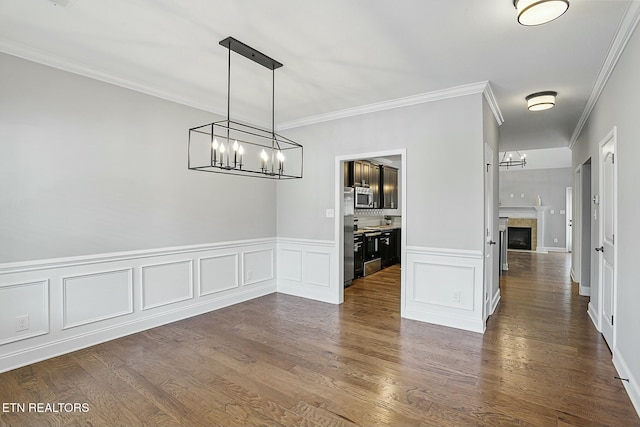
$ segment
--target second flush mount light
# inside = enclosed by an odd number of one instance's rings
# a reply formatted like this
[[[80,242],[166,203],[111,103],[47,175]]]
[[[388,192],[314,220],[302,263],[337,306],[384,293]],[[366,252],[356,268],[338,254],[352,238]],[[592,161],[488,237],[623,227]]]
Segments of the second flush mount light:
[[[526,26],[534,26],[543,24],[555,20],[566,12],[569,7],[569,0],[513,0],[513,4],[517,10],[517,19],[520,24]]]
[[[553,91],[545,91],[543,92],[539,92],[529,95],[525,98],[527,102],[527,108],[531,111],[541,111],[549,109],[555,107],[557,92]]]

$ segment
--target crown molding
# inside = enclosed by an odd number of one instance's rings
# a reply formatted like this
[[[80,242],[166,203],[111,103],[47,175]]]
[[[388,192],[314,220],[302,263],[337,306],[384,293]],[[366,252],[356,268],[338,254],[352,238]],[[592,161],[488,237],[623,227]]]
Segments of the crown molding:
[[[574,130],[569,143],[569,148],[573,149],[600,96],[612,74],[618,61],[640,20],[640,2],[632,0],[629,4],[624,16],[619,25],[617,31],[606,58],[600,71],[584,110]]]
[[[414,95],[360,106],[308,117],[282,123],[277,126],[278,130],[285,130],[355,116],[425,103],[474,94],[484,93],[494,113],[499,124],[501,124],[500,120],[501,114],[489,85],[489,81],[484,81],[421,94]]]
[[[0,37],[0,52],[100,81],[173,102],[222,116],[226,116],[226,112],[213,111],[210,106],[184,97],[174,93],[138,83],[116,75],[102,72],[82,64],[49,54],[41,50],[23,45],[4,38]],[[483,93],[499,125],[505,122],[488,80],[425,93],[370,104],[303,118],[279,124],[277,127],[278,131],[349,117],[447,99],[474,94]]]
[[[102,72],[82,64],[51,55],[41,50],[26,46],[1,37],[0,38],[0,52],[62,70],[107,83],[166,100],[223,116],[227,114],[213,111],[210,106],[181,96],[171,92],[134,82],[122,77]]]
[[[496,99],[489,82],[487,81],[484,89],[483,94],[497,122],[498,126],[502,125],[504,123],[504,119]]]

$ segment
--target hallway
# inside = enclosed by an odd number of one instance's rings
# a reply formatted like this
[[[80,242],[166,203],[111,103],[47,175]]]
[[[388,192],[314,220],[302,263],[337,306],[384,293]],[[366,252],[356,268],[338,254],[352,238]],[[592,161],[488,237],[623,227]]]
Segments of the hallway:
[[[502,300],[484,335],[399,318],[401,269],[397,265],[357,281],[345,291],[345,304],[338,306],[280,294],[273,294],[0,374],[0,401],[30,403],[62,402],[88,404],[88,412],[54,413],[7,411],[0,413],[0,425],[136,425],[245,426],[253,425],[322,426],[409,426],[572,426],[599,425],[621,426],[640,425],[640,421],[615,373],[608,348],[586,316],[587,298],[577,296],[576,286],[568,281],[568,255],[510,252],[510,271],[501,278]]]

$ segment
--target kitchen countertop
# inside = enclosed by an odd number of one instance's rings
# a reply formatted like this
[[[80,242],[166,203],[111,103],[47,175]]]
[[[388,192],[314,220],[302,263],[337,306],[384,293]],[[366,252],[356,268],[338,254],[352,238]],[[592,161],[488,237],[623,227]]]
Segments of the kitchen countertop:
[[[360,234],[368,232],[383,231],[387,231],[402,228],[399,226],[385,225],[381,225],[379,226],[370,226],[358,228],[358,230],[353,232],[355,233],[353,234]]]

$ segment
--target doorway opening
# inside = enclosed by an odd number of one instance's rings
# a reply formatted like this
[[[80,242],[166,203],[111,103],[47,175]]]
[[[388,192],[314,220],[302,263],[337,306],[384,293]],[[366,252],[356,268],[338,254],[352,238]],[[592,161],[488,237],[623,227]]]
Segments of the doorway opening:
[[[344,192],[349,181],[347,165],[351,162],[366,160],[382,165],[388,159],[392,159],[397,169],[398,195],[399,203],[395,206],[385,209],[381,206],[372,206],[361,208],[356,207],[353,212],[359,231],[377,226],[381,227],[380,235],[377,240],[380,257],[385,253],[387,239],[382,235],[387,222],[398,227],[400,231],[397,235],[396,247],[398,248],[400,264],[404,263],[406,249],[406,194],[407,190],[406,179],[406,148],[388,151],[364,153],[336,157],[335,172],[335,203],[337,214],[335,218],[335,239],[337,248],[334,265],[338,266],[337,273],[338,278],[337,282],[341,285],[346,282],[345,265],[345,258],[355,259],[355,256],[349,257],[349,247],[354,249],[356,244],[352,245],[345,241],[345,225],[345,214],[349,214],[349,208],[345,209]],[[400,308],[401,316],[404,317],[405,305],[405,271],[400,269]],[[344,302],[345,286],[337,286],[335,298],[340,304]],[[361,178],[358,187],[370,188],[363,185]],[[380,181],[381,186],[385,185],[384,181]],[[371,230],[372,235],[376,230]]]

